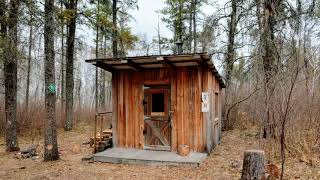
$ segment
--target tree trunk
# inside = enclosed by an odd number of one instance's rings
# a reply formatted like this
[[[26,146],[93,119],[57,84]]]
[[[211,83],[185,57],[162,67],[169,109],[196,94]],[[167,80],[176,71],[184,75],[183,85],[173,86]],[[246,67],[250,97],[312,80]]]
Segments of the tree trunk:
[[[99,56],[99,27],[98,23],[99,19],[98,16],[99,18],[100,2],[99,0],[98,0],[97,7],[96,24],[96,50],[95,55],[97,59]],[[98,89],[99,91],[98,87],[98,83],[99,79],[98,81],[99,76],[98,74],[99,70],[98,72],[98,67],[96,67],[95,70],[95,109],[96,113],[98,111],[99,99],[98,101],[99,96]]]
[[[0,0],[0,26],[1,36],[3,39],[6,38],[7,32],[7,26],[5,17],[6,13],[7,6],[6,5],[6,0]]]
[[[73,126],[73,101],[74,81],[74,75],[73,71],[74,61],[74,43],[75,39],[77,8],[77,0],[70,0],[67,9],[72,12],[73,12],[73,15],[70,21],[67,26],[68,28],[67,44],[66,57],[66,108],[65,113],[66,111],[65,120],[65,124],[64,129],[67,131],[71,130]]]
[[[31,66],[32,54],[31,56],[32,51],[33,41],[33,17],[30,13],[30,20],[29,39],[28,56],[27,74],[26,93],[26,104],[25,111],[28,115],[29,109],[29,99],[30,83]]]
[[[228,38],[228,42],[226,58],[225,63],[226,61],[226,84],[227,88],[230,86],[231,82],[231,77],[233,69],[234,61],[234,46],[235,36],[237,24],[237,0],[232,0],[231,5],[232,3],[232,11],[230,17],[229,27]]]
[[[80,121],[82,107],[81,106],[81,93],[82,83],[81,76],[79,80],[78,93],[78,110],[79,108],[78,112],[79,114],[79,118],[78,118]]]
[[[244,152],[243,168],[242,173],[241,180],[259,180],[264,178],[265,172],[265,164],[264,151],[256,150],[248,150]]]
[[[192,46],[193,32],[193,20],[194,10],[193,12],[194,4],[193,6],[194,1],[192,0],[191,0],[190,4],[189,15],[189,28],[188,43],[188,50],[191,54],[192,50]]]
[[[105,77],[105,70],[101,69],[100,74],[101,81],[100,84],[101,82],[100,91],[100,106],[104,111],[105,107],[105,84],[106,86],[105,80],[106,82]]]
[[[157,29],[158,41],[159,55],[161,55],[162,54],[161,49],[161,38],[160,29],[159,20],[159,16],[158,18],[158,26],[157,24],[158,28]]]
[[[9,19],[7,25],[8,25],[7,44],[8,44],[7,49],[5,48],[4,66],[5,82],[5,108],[7,125],[6,130],[6,150],[11,152],[12,151],[18,151],[19,149],[17,135],[17,121],[16,117],[17,105],[17,69],[18,47],[18,34],[17,36],[18,28],[18,18],[20,2],[19,0],[10,0],[9,15]]]
[[[64,55],[65,57],[64,50],[64,22],[62,18],[61,25],[61,66],[60,70],[61,76],[61,101],[60,108],[61,112],[60,119],[60,125],[63,126],[64,126],[65,122],[64,120],[65,110],[64,106],[65,104],[65,70]],[[63,1],[61,1],[60,8],[61,10],[61,14],[63,11]]]
[[[57,139],[56,125],[55,108],[56,96],[55,73],[55,69],[54,38],[54,0],[45,0],[45,23],[44,27],[45,57],[45,105],[46,112],[45,117],[45,137],[44,141],[45,145],[44,154],[44,160],[47,161],[58,160],[59,158]]]
[[[229,98],[229,93],[233,69],[235,56],[234,58],[235,51],[234,47],[237,22],[237,0],[232,0],[231,2],[231,6],[232,10],[230,16],[230,21],[228,27],[229,27],[228,36],[228,41],[226,57],[225,61],[226,65],[226,82],[225,99],[224,103],[225,103],[224,108],[224,112],[223,114],[224,118],[223,128],[227,130],[231,128],[231,124],[230,119],[226,116],[227,110],[228,112]]]
[[[117,22],[117,10],[118,12],[117,5],[117,1],[119,0],[113,0],[112,7],[112,18],[113,22],[112,35],[112,47],[113,57],[118,57],[118,39]]]
[[[182,13],[183,9],[183,2],[181,1],[179,1],[179,5],[178,10],[179,8],[178,12],[177,17],[178,15],[177,20],[177,35],[176,35],[178,39],[179,42],[182,42],[183,32],[183,11]]]
[[[121,37],[119,37],[119,41],[120,45],[119,44],[120,48],[120,53],[117,54],[121,57],[125,57],[126,56],[126,52],[124,47],[123,38]],[[120,17],[120,21],[119,24],[121,33],[124,29],[124,25],[125,19],[124,21],[123,17]]]
[[[265,0],[264,5],[264,14],[263,25],[262,38],[261,36],[262,42],[262,46],[264,51],[263,58],[263,64],[265,80],[265,88],[266,98],[265,102],[266,110],[266,118],[263,123],[263,138],[269,138],[271,135],[273,131],[271,123],[271,106],[270,101],[272,94],[271,85],[271,81],[272,75],[275,70],[274,64],[275,60],[275,56],[276,54],[274,51],[274,29],[276,24],[274,7],[279,7],[281,1],[273,2],[275,1],[269,0]]]
[[[100,104],[103,109],[104,110],[105,110],[106,94],[106,74],[105,70],[101,69],[101,81],[102,81],[100,93],[100,98],[101,96],[100,102],[101,100]],[[106,57],[107,55],[107,37],[108,36],[104,35],[103,52],[103,56]]]
[[[198,4],[197,0],[194,0],[193,7],[193,53],[196,53],[197,45],[197,28],[196,30],[197,25],[196,20],[196,16],[197,4]]]

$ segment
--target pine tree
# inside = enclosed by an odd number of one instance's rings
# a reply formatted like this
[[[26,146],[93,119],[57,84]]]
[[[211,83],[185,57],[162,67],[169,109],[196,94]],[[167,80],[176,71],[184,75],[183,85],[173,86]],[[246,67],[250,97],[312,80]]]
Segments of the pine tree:
[[[44,27],[45,59],[45,107],[46,111],[45,116],[45,137],[44,142],[45,140],[44,153],[44,160],[49,161],[58,160],[59,158],[57,138],[55,110],[56,96],[55,73],[55,64],[54,41],[54,0],[45,0],[45,23]]]
[[[77,7],[77,0],[70,0],[69,3],[66,3],[67,7],[66,8],[70,14],[70,19],[67,23],[68,34],[67,35],[67,40],[66,61],[66,105],[65,124],[64,129],[67,131],[72,129],[73,125],[73,103],[74,79],[73,71],[74,63],[74,51],[75,35],[76,29]]]
[[[7,124],[6,133],[6,151],[18,151],[19,149],[17,135],[17,115],[16,117],[17,111],[17,72],[18,50],[18,18],[20,2],[19,0],[11,0],[9,7],[9,18],[7,22],[3,19],[1,26],[2,35],[7,43],[4,50],[4,63],[5,85],[5,108]],[[6,1],[1,1],[1,14],[5,15],[5,9]]]

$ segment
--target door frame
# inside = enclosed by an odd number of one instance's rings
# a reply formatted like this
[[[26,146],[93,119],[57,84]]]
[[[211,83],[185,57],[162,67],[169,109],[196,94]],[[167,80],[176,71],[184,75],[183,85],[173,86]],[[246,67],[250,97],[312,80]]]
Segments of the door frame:
[[[169,141],[167,145],[146,145],[145,142],[145,135],[143,132],[142,134],[144,141],[144,149],[147,150],[169,151],[171,151],[172,147],[172,120],[170,111],[171,109],[171,89],[170,84],[166,84],[158,83],[160,84],[153,83],[151,84],[144,84],[143,86],[143,90],[144,98],[146,93],[151,94],[164,93],[164,114],[162,115],[146,115],[144,110],[143,128],[144,130],[145,126],[146,120],[153,118],[155,119],[162,120],[167,119],[169,128],[168,132],[170,133],[167,139],[161,139],[161,137],[158,137],[159,140],[163,142],[164,141]],[[144,88],[146,87],[146,86],[151,88],[149,89]],[[143,97],[144,104],[143,102],[143,107],[145,102]],[[151,108],[151,114],[152,112],[152,106]],[[152,125],[153,124],[149,124],[149,126]],[[160,132],[157,133],[161,133],[161,130],[160,131]],[[161,134],[157,135],[161,136]]]

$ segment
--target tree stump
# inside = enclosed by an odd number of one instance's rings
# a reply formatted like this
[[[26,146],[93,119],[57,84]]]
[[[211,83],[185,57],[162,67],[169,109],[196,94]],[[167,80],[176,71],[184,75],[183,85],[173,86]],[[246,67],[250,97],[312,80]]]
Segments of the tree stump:
[[[265,164],[264,151],[258,150],[248,150],[244,152],[243,168],[242,173],[241,180],[257,180],[264,179],[265,171]]]

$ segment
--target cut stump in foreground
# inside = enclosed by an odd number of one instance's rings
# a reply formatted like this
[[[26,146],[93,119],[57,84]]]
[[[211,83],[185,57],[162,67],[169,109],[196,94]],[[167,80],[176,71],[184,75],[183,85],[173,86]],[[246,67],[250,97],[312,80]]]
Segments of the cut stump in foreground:
[[[248,150],[244,152],[243,168],[242,173],[241,180],[259,180],[264,178],[265,172],[265,164],[264,151],[258,150]]]

